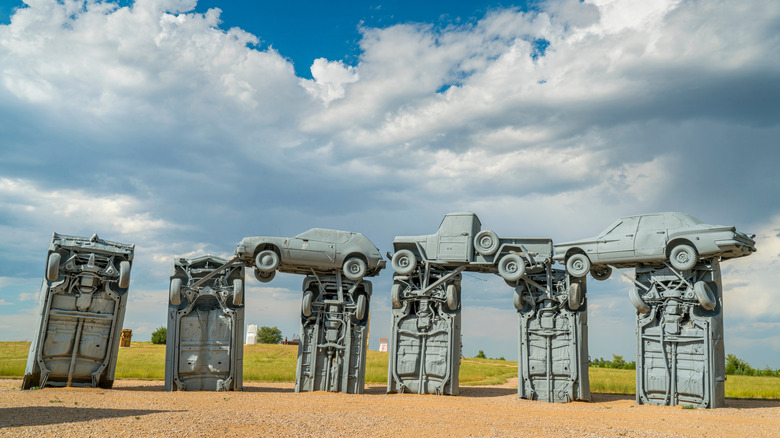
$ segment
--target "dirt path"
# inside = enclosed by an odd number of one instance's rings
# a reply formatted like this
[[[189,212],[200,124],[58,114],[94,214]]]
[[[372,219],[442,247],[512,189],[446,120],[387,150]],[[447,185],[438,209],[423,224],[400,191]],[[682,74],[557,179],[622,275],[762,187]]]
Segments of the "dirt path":
[[[19,380],[0,380],[0,436],[212,436],[397,436],[402,434],[428,436],[764,436],[780,436],[780,402],[764,401],[727,400],[727,408],[710,410],[636,405],[632,396],[594,394],[592,403],[549,404],[516,398],[516,383],[489,387],[462,387],[458,397],[400,394],[386,395],[384,386],[369,385],[364,395],[322,393],[293,393],[293,384],[249,383],[243,392],[164,392],[160,381],[117,381],[113,390],[86,388],[50,388],[32,391],[19,391]]]

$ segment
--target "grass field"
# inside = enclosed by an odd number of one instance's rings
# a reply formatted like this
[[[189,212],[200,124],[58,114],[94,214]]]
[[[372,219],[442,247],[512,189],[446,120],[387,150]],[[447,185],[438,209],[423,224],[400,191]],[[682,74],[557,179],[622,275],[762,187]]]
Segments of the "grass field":
[[[259,344],[244,347],[244,382],[294,382],[297,359],[297,346]],[[117,364],[116,379],[164,380],[165,346],[141,342],[133,342],[131,347],[120,349]],[[502,384],[510,378],[517,377],[517,362],[488,359],[464,358],[461,362],[459,381],[461,386]],[[728,376],[726,383],[726,398],[780,399],[780,377]],[[597,393],[635,394],[635,371],[603,368],[589,368],[590,390]],[[0,342],[0,378],[23,378],[29,346],[29,342]],[[369,350],[366,367],[366,384],[384,384],[387,380],[388,353]]]

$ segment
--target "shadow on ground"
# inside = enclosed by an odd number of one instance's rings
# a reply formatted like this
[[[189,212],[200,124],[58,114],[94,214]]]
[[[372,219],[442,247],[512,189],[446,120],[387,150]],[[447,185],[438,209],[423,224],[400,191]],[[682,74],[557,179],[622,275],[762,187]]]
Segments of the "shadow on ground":
[[[0,428],[36,426],[81,422],[111,418],[130,417],[137,417],[164,412],[180,412],[178,411],[130,409],[108,409],[53,406],[34,406],[30,407],[0,408]]]

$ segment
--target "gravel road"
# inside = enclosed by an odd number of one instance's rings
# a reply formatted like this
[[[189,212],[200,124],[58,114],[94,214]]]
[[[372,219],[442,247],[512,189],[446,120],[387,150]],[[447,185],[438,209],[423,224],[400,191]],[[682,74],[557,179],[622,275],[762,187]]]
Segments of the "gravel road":
[[[441,436],[780,436],[780,401],[727,400],[727,408],[710,410],[636,405],[633,396],[595,394],[591,403],[552,404],[518,399],[512,384],[489,387],[462,387],[460,397],[405,394],[386,395],[384,386],[369,385],[363,395],[316,392],[295,394],[291,383],[248,383],[243,392],[164,392],[162,382],[122,380],[116,382],[113,390],[86,388],[46,388],[42,390],[20,391],[21,380],[0,380],[0,436],[29,437],[48,436],[76,437],[95,436],[302,436],[396,436],[400,435]]]

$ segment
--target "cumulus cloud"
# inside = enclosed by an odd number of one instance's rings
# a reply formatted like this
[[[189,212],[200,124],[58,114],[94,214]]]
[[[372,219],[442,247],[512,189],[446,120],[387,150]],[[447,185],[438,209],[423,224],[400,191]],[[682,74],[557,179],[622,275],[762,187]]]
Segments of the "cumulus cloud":
[[[502,235],[547,236],[559,241],[593,235],[618,216],[663,210],[686,210],[706,220],[768,231],[778,213],[776,140],[780,134],[780,57],[776,56],[779,4],[728,1],[680,1],[550,0],[529,11],[498,8],[467,24],[400,23],[382,28],[360,27],[360,53],[356,65],[322,58],[313,61],[311,80],[296,78],[291,62],[244,29],[222,27],[218,8],[195,13],[195,0],[139,0],[125,7],[105,2],[35,0],[16,10],[7,25],[0,26],[0,127],[4,135],[0,158],[0,235],[6,243],[0,275],[39,280],[43,254],[52,231],[90,235],[97,230],[137,243],[132,286],[146,292],[138,298],[163,303],[152,291],[166,291],[169,258],[207,252],[229,256],[237,240],[246,235],[292,235],[314,226],[363,230],[385,251],[395,234],[431,233],[445,211],[473,210]],[[296,320],[299,296],[293,280],[280,280],[291,295],[263,288],[253,293],[268,300],[258,318]],[[731,261],[723,279],[749,277],[750,287],[732,283],[740,319],[756,311],[740,307],[747,291],[763,290],[772,280]],[[773,246],[772,239],[759,241],[758,265],[773,267],[760,248]],[[128,314],[128,320],[144,323],[139,300]],[[609,313],[607,301],[593,305]]]

